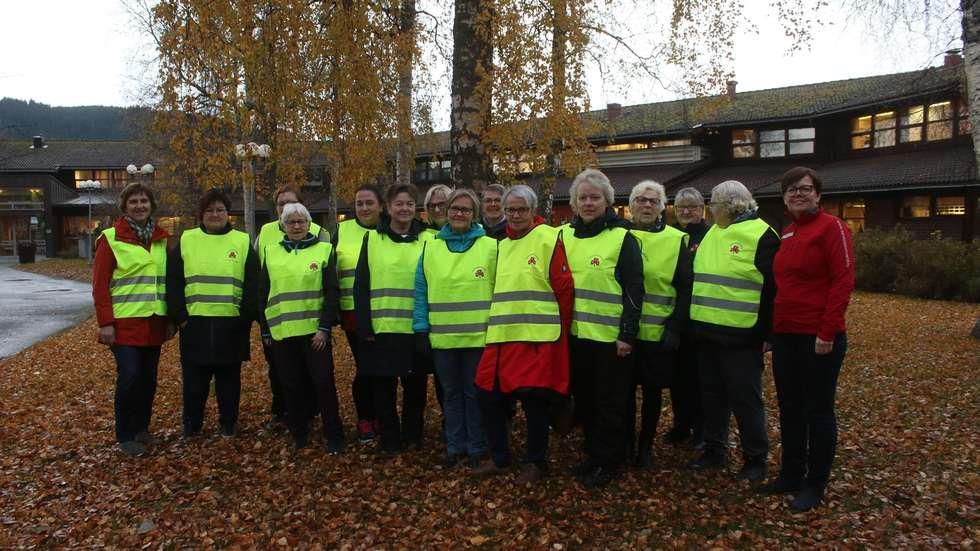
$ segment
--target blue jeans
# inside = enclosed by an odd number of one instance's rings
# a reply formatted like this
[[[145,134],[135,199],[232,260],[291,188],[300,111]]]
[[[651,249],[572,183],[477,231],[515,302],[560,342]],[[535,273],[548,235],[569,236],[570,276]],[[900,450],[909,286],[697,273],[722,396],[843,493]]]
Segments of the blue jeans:
[[[433,359],[439,382],[443,391],[444,423],[448,454],[482,455],[488,449],[475,383],[476,369],[483,352],[483,348],[463,348],[461,349],[441,349],[433,350]]]
[[[112,350],[117,366],[117,376],[114,403],[116,437],[118,442],[132,441],[139,432],[148,431],[157,382],[157,369],[160,353],[160,347],[143,347],[123,345],[114,345]]]

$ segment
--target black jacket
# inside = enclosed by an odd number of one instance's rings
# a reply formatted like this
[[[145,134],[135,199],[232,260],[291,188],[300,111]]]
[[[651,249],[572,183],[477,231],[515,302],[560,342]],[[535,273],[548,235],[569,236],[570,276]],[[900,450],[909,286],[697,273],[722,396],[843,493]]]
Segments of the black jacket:
[[[736,348],[761,347],[762,343],[771,340],[773,305],[776,289],[773,273],[773,261],[781,243],[780,236],[771,228],[763,234],[758,243],[755,259],[755,265],[764,278],[757,323],[751,328],[736,328],[691,320],[692,334],[696,340],[705,340],[724,347]],[[741,221],[759,218],[757,212]]]
[[[677,263],[672,280],[672,284],[677,294],[674,310],[665,322],[665,330],[680,334],[685,330],[689,319],[690,298],[693,281],[693,254],[690,248],[690,241],[686,245],[682,240]],[[661,216],[652,228],[646,229],[634,228],[634,231],[644,231],[654,233],[662,232],[667,227]]]
[[[417,371],[425,373],[432,371],[430,363],[416,353],[416,340],[414,334],[404,334],[390,333],[375,334],[373,329],[370,299],[370,286],[371,276],[368,260],[368,247],[370,232],[365,235],[354,277],[353,294],[360,357],[357,363],[358,373],[380,376],[405,376]],[[406,236],[391,231],[388,218],[381,218],[375,231],[383,233],[395,243],[408,243],[417,241],[421,232],[425,231],[426,226],[418,220],[413,220]],[[364,340],[368,338],[374,338],[369,342]]]
[[[502,217],[498,223],[492,225],[488,224],[484,221],[481,221],[485,232],[487,236],[499,241],[507,237],[506,228],[507,222],[506,217]]]
[[[689,224],[684,227],[677,225],[676,227],[690,236],[688,245],[691,252],[696,251],[711,225],[703,219],[696,223]]]
[[[245,264],[245,278],[239,317],[189,316],[184,296],[186,283],[179,239],[177,245],[170,251],[167,263],[166,294],[168,314],[178,326],[187,323],[180,329],[179,340],[182,363],[189,365],[210,365],[234,363],[250,360],[250,330],[252,321],[258,318],[258,290],[259,264],[256,252],[249,246]],[[226,234],[232,230],[230,223],[218,234]]]
[[[622,288],[623,296],[623,312],[621,316],[618,340],[633,345],[639,329],[642,301],[645,294],[642,258],[639,246],[634,236],[626,233],[615,270],[615,278]],[[618,217],[610,207],[605,213],[588,224],[576,215],[570,225],[574,231],[574,236],[581,239],[594,237],[607,228],[620,227],[631,229],[631,223]]]
[[[323,294],[324,298],[318,324],[318,329],[330,332],[330,328],[339,323],[339,302],[340,294],[339,283],[336,265],[336,251],[332,249],[325,269],[321,271]],[[271,286],[269,273],[267,266],[263,265],[261,271],[259,286],[259,321],[263,337],[271,337],[265,314]],[[286,237],[278,244],[289,251],[307,248],[320,242],[319,237],[308,233],[304,240],[297,242],[290,241]]]

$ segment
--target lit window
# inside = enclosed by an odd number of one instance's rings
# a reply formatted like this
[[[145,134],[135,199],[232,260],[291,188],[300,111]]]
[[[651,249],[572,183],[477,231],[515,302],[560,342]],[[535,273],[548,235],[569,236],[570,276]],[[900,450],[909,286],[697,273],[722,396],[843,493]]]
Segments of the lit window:
[[[852,149],[865,149],[871,147],[872,116],[863,116],[852,119],[851,126],[851,145]]]
[[[852,233],[857,233],[863,231],[865,222],[865,203],[861,201],[850,202],[844,203],[842,210],[842,215],[845,222],[848,226]]]
[[[879,113],[874,115],[874,148],[895,146],[895,129],[896,123],[894,111]]]
[[[659,140],[650,142],[649,147],[652,148],[664,147],[681,146],[691,145],[691,141],[688,137],[683,139]]]
[[[928,111],[927,140],[930,141],[948,139],[952,137],[952,107],[950,101],[943,102],[929,105]]]
[[[904,218],[926,218],[930,216],[930,198],[927,196],[914,196],[904,198],[901,210],[901,216]]]
[[[754,157],[756,152],[756,145],[757,140],[755,130],[751,129],[736,129],[732,131],[733,158],[747,158]]]
[[[902,112],[900,119],[900,140],[902,143],[917,142],[922,140],[922,127],[925,111],[923,106],[919,105],[910,107]]]
[[[648,144],[644,143],[625,143],[623,144],[615,144],[596,146],[596,151],[599,152],[626,151],[633,150],[648,149]]]
[[[951,216],[966,215],[966,209],[965,198],[962,196],[955,196],[951,197],[936,197],[936,208],[935,213],[939,216]]]

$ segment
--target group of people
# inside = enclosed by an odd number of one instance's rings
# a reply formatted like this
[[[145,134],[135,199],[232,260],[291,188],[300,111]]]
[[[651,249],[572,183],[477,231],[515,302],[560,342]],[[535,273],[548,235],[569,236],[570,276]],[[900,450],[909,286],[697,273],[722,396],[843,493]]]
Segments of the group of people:
[[[429,375],[434,374],[447,469],[465,465],[474,476],[493,476],[511,471],[510,428],[519,402],[527,427],[526,450],[516,482],[531,485],[547,475],[550,432],[571,422],[584,432],[582,458],[572,473],[587,488],[604,488],[629,464],[651,468],[664,390],[670,389],[673,420],[667,441],[689,441],[701,453],[687,468],[702,471],[726,466],[731,414],[736,418],[743,462],[738,474],[764,493],[793,494],[792,507],[804,511],[820,504],[835,454],[837,427],[833,401],[846,348],[844,317],[854,280],[851,234],[841,220],[820,210],[821,177],[801,166],[781,178],[784,204],[792,222],[780,235],[761,218],[750,191],[738,181],[724,181],[712,189],[707,224],[703,196],[693,187],[677,191],[674,204],[676,226],[667,225],[665,187],[653,181],[638,182],[629,195],[630,221],[616,215],[614,189],[604,173],[590,168],[575,176],[569,192],[574,218],[555,228],[538,215],[538,198],[531,187],[489,185],[479,197],[473,190],[433,186],[424,196],[425,223],[417,217],[417,189],[410,184],[363,185],[354,193],[354,218],[342,221],[332,236],[313,222],[296,188],[282,187],[273,195],[279,219],[263,226],[255,243],[228,223],[229,198],[219,190],[208,191],[198,203],[199,228],[185,231],[168,251],[168,234],[154,224],[155,197],[143,183],[129,184],[120,195],[121,217],[98,239],[93,286],[101,342],[110,346],[117,362],[116,435],[122,453],[141,456],[157,440],[148,431],[161,343],[179,332],[183,389],[183,432],[188,438],[200,433],[212,377],[218,405],[220,434],[232,438],[237,432],[241,362],[248,360],[251,322],[259,322],[272,393],[272,414],[286,425],[296,449],[310,445],[310,424],[319,414],[326,452],[343,453],[346,443],[333,364],[331,328],[342,326],[357,368],[352,387],[359,441],[375,440],[386,457],[422,445]],[[762,392],[763,356],[770,348],[779,405],[782,458],[780,474],[766,482],[769,449]]]

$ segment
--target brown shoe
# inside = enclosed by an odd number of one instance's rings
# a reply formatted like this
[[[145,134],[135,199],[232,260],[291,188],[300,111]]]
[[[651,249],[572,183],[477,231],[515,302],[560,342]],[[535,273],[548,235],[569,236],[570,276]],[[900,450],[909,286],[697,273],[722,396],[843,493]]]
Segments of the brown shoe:
[[[486,477],[493,476],[505,473],[508,470],[504,467],[500,467],[495,464],[492,459],[488,458],[481,463],[474,467],[471,471],[471,476],[482,477]]]
[[[522,486],[536,482],[540,480],[545,476],[545,472],[543,468],[537,464],[533,463],[527,463],[522,468],[521,472],[515,481],[515,484]]]

